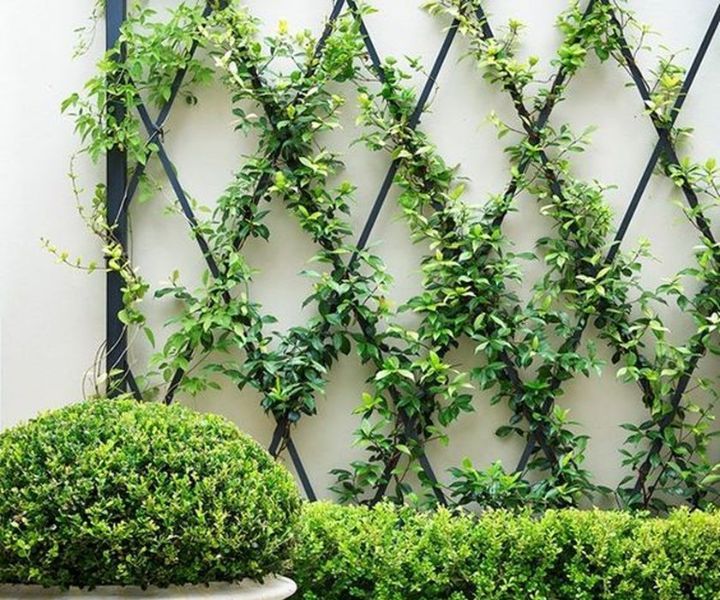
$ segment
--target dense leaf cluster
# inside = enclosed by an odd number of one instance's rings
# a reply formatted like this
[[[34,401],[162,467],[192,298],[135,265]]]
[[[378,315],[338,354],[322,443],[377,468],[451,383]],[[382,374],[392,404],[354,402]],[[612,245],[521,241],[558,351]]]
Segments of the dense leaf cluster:
[[[714,600],[720,593],[720,515],[681,510],[662,520],[620,512],[549,511],[540,519],[504,511],[490,511],[479,518],[466,514],[455,515],[445,510],[423,514],[381,503],[372,509],[316,504],[306,506],[301,523],[301,543],[295,556],[293,574],[304,600],[474,600],[516,600],[523,597],[541,600]]]
[[[284,569],[294,543],[293,531],[299,515],[300,500],[292,477],[262,448],[223,417],[199,414],[179,405],[168,407],[126,399],[89,401],[52,412],[0,434],[0,583],[36,583],[47,586],[150,585],[162,586],[238,580],[248,577],[257,579]]]

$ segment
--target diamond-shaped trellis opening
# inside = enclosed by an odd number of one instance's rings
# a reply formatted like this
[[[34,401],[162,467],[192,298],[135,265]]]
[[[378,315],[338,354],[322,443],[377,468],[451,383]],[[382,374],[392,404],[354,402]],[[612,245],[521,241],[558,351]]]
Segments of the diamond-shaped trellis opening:
[[[537,198],[527,192],[523,191],[518,194],[513,203],[514,210],[507,215],[503,223],[503,232],[512,245],[512,251],[518,253],[534,253],[538,259],[520,258],[516,259],[516,263],[522,272],[522,280],[508,282],[508,288],[518,294],[519,300],[524,306],[532,297],[536,283],[541,280],[547,269],[542,255],[537,248],[537,240],[547,235],[553,225],[552,221],[541,214],[541,205]]]
[[[327,265],[312,263],[311,258],[317,253],[318,248],[307,235],[300,231],[297,220],[287,209],[279,199],[275,198],[269,203],[265,203],[263,208],[270,211],[265,220],[271,232],[269,242],[258,238],[249,240],[245,247],[244,255],[249,264],[258,271],[253,278],[251,289],[252,299],[262,304],[265,313],[274,315],[279,322],[269,327],[274,330],[285,331],[294,326],[302,324],[315,315],[315,306],[302,306],[303,302],[311,293],[314,280],[300,273],[306,269],[324,273],[327,269]],[[282,282],[282,292],[278,293],[276,286],[278,282]]]
[[[636,89],[628,86],[629,80],[627,73],[613,61],[601,63],[591,54],[584,68],[577,73],[569,84],[565,100],[557,106],[550,121],[557,125],[567,123],[576,135],[593,127],[589,134],[590,142],[582,153],[576,153],[571,157],[573,174],[580,179],[586,181],[596,180],[605,185],[617,186],[606,191],[605,198],[614,213],[615,228],[620,223],[651,152],[657,140],[657,135],[649,119],[643,115],[644,104]]]
[[[635,219],[628,231],[626,244],[629,249],[633,247],[635,240],[646,239],[650,242],[650,246],[654,259],[644,261],[642,272],[640,277],[641,285],[647,289],[653,289],[669,280],[686,267],[696,266],[695,249],[700,242],[697,230],[682,213],[679,205],[685,203],[681,193],[668,180],[656,179],[649,185],[644,202],[638,209]],[[653,305],[670,331],[668,338],[678,345],[685,342],[686,332],[693,328],[692,317],[671,301],[669,305],[658,304]],[[690,296],[697,294],[702,286],[692,278],[684,276],[681,280]],[[659,218],[665,225],[661,228],[647,226],[649,218]]]
[[[400,60],[404,57],[417,58],[424,67],[429,70],[444,39],[445,33],[442,26],[422,11],[418,2],[414,0],[392,0],[394,1],[373,4],[380,10],[363,18],[381,60],[390,57]],[[409,82],[419,89],[427,79],[422,73],[415,73]],[[397,27],[387,27],[387,23],[396,23]],[[443,25],[450,25],[446,21]]]
[[[539,59],[538,65],[539,79],[546,80],[556,72],[557,67],[550,63],[555,58],[557,49],[562,41],[562,37],[556,26],[556,17],[568,8],[568,3],[564,0],[543,0],[542,9],[538,10],[538,4],[532,0],[516,0],[509,2],[483,2],[483,8],[491,24],[496,35],[504,34],[511,20],[523,24],[520,33],[522,42],[518,49],[518,56],[522,61],[532,56]],[[529,91],[536,92],[535,86],[531,84]]]
[[[647,409],[643,406],[641,390],[636,386],[625,384],[618,378],[617,373],[621,365],[613,364],[613,352],[602,342],[597,342],[597,351],[599,358],[605,362],[605,367],[600,374],[593,373],[591,377],[577,377],[564,385],[565,393],[558,401],[559,405],[570,411],[570,418],[578,423],[576,429],[590,435],[588,442],[584,466],[592,472],[598,484],[615,489],[624,475],[632,475],[632,471],[628,468],[622,470],[622,474],[619,478],[617,465],[623,460],[620,452],[629,433],[620,426],[626,423],[640,423],[647,419]],[[589,326],[586,335],[589,340],[598,340],[599,333],[595,327]]]
[[[446,67],[440,73],[429,111],[423,116],[422,129],[437,147],[439,153],[449,166],[458,166],[458,176],[468,180],[462,182],[466,189],[463,199],[469,205],[480,207],[484,206],[492,194],[499,194],[504,191],[501,187],[506,185],[509,171],[508,162],[504,149],[516,137],[512,134],[499,140],[496,127],[488,120],[492,112],[505,122],[514,122],[517,118],[506,93],[483,80],[482,74],[473,60],[466,56],[469,49],[466,40],[459,36],[452,46],[448,55]]]
[[[343,97],[346,101],[340,110],[339,121],[340,127],[330,132],[323,132],[317,137],[319,144],[338,154],[345,166],[329,180],[329,187],[335,187],[347,181],[351,183],[356,189],[348,220],[352,225],[354,234],[353,241],[358,237],[366,221],[372,202],[381,186],[389,164],[388,152],[369,150],[364,142],[358,140],[360,132],[357,123],[360,112],[357,90],[350,84],[332,84],[328,90]],[[377,81],[368,81],[366,86],[375,93],[379,88]]]
[[[437,469],[439,480],[447,482],[449,478],[447,469],[461,465],[465,458],[469,458],[477,469],[485,469],[499,460],[509,472],[515,467],[524,446],[524,440],[517,436],[497,437],[496,432],[499,428],[507,425],[513,413],[505,403],[491,404],[493,392],[474,389],[472,394],[475,411],[463,415],[448,426],[446,432],[450,441],[447,446],[435,442],[428,450],[428,454]],[[446,359],[461,371],[469,371],[478,364],[480,360],[473,350],[475,345],[471,340],[461,339],[458,347],[447,353]]]
[[[309,29],[316,37],[320,35],[332,7],[332,1],[318,2],[311,0],[295,0],[292,12],[288,11],[288,5],[280,2],[267,2],[263,0],[246,0],[243,4],[252,16],[258,19],[260,24],[260,32],[262,36],[276,33],[280,22],[285,22],[288,26],[290,31],[297,32]]]
[[[632,2],[631,7],[639,21],[648,24],[654,33],[646,37],[646,43],[650,51],[638,54],[638,61],[641,69],[646,72],[657,67],[658,56],[667,56],[670,52],[677,53],[677,63],[689,67],[717,7],[716,3],[708,2],[699,4],[689,11],[679,3]],[[702,70],[707,76],[712,72],[712,57],[714,52],[710,51]],[[694,86],[701,83],[706,76],[702,76]],[[707,77],[709,82],[713,77]],[[693,96],[699,92],[693,91]]]
[[[166,214],[168,204],[174,204],[174,198],[168,198],[166,192],[142,204],[138,203],[132,208],[133,242],[133,249],[136,256],[142,257],[142,274],[153,286],[151,294],[168,280],[174,270],[179,270],[182,281],[192,288],[199,284],[206,267],[201,255],[197,252],[197,244],[190,236],[187,224],[183,218],[175,214]],[[155,333],[155,349],[141,332],[130,339],[130,357],[134,366],[140,367],[139,372],[143,371],[153,353],[163,346],[172,329],[164,326],[167,321],[176,315],[179,308],[178,302],[170,297],[145,301],[143,308],[149,325]],[[182,265],[178,265],[177,257],[180,253],[187,258]]]
[[[374,228],[372,251],[383,260],[388,272],[392,276],[393,280],[388,292],[388,299],[396,310],[422,291],[422,278],[420,264],[428,249],[421,243],[413,244],[408,233],[407,224],[401,220],[401,216],[396,204],[391,204],[396,200],[397,192],[393,190],[387,199],[388,205]],[[405,326],[412,327],[417,326],[418,316],[409,311],[401,311],[394,320]]]
[[[248,133],[237,132],[233,130],[238,118],[231,112],[235,107],[225,86],[216,77],[211,83],[201,86],[193,86],[192,93],[197,97],[197,103],[190,106],[182,95],[169,114],[167,122],[163,129],[166,148],[180,177],[183,187],[196,197],[198,203],[212,209],[244,162],[244,156],[253,153],[257,146],[257,136],[253,130]],[[248,112],[258,112],[258,106],[244,103],[243,108]],[[200,213],[205,219],[210,215]]]
[[[703,408],[707,407],[710,402],[716,405],[711,412],[717,416],[718,412],[717,404],[707,390],[696,385],[701,378],[707,381],[717,381],[717,356],[707,352],[699,361],[696,369],[693,375],[693,380],[682,400],[683,406],[687,406],[694,404]],[[708,448],[708,459],[712,464],[716,464],[720,463],[720,444],[715,443],[711,443]],[[709,424],[709,429],[714,432],[720,431],[720,424],[717,419]]]
[[[362,365],[354,352],[347,356],[341,356],[329,374],[326,391],[318,400],[317,417],[304,419],[293,432],[293,438],[299,453],[304,457],[312,457],[312,461],[307,461],[306,468],[318,496],[322,498],[332,498],[329,488],[336,483],[336,478],[330,471],[339,468],[345,468],[354,461],[365,458],[365,450],[353,444],[357,420],[347,418],[359,404],[362,392],[372,393],[372,387],[366,381],[372,378],[373,372],[369,365]]]
[[[715,156],[717,149],[717,141],[720,137],[720,119],[704,118],[717,109],[717,92],[718,86],[716,73],[720,73],[720,52],[710,51],[707,56],[703,68],[703,76],[699,77],[693,87],[693,91],[688,98],[686,105],[678,120],[679,126],[695,126],[691,138],[688,142],[688,152],[699,160]]]

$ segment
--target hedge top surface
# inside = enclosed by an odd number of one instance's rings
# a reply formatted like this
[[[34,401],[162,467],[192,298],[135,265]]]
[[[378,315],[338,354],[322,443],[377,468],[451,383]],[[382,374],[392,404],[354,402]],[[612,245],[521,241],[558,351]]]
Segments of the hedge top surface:
[[[0,582],[68,586],[189,584],[255,578],[283,570],[292,551],[293,533],[301,504],[293,479],[264,449],[223,417],[196,413],[178,405],[169,407],[126,400],[99,400],[68,406],[0,434]]]
[[[445,510],[423,513],[382,503],[371,509],[319,503],[305,506],[293,575],[301,591],[300,600],[713,600],[720,598],[720,512],[675,511],[666,518],[649,518],[641,513],[610,511],[551,510],[540,516],[503,510],[489,510],[480,517]]]

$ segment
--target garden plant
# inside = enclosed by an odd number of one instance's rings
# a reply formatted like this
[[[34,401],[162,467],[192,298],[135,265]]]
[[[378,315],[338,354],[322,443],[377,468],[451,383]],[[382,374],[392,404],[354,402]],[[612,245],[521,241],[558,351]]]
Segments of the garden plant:
[[[378,600],[514,600],[529,598],[548,600],[712,600],[720,596],[720,514],[682,509],[663,519],[625,511],[549,510],[539,519],[526,512],[490,510],[479,518],[465,512],[458,515],[443,509],[428,514],[380,502],[373,508],[315,503],[304,508],[293,574],[303,600],[338,600],[355,599]]]
[[[112,586],[161,587],[258,580],[288,571],[300,509],[300,498],[292,477],[262,448],[223,417],[200,414],[178,405],[172,407],[126,399],[86,401],[49,413],[0,434],[0,584],[32,584],[53,588]],[[22,588],[7,589],[0,585],[1,597],[20,597]]]

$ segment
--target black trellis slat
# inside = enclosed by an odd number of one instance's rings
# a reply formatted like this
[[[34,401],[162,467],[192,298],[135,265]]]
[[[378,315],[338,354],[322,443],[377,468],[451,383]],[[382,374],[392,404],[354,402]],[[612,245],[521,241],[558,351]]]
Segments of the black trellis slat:
[[[123,280],[120,274],[108,268],[106,282],[106,368],[109,385],[108,392],[111,397],[123,393],[127,383],[128,364],[127,359],[127,329],[118,316],[123,307],[122,296]],[[107,151],[106,159],[107,179],[107,223],[111,230],[111,234],[126,253],[128,244],[128,233],[127,214],[123,207],[123,198],[125,190],[127,174],[127,154],[121,147],[114,147]],[[106,46],[108,50],[115,48],[119,38],[121,25],[126,17],[127,8],[126,0],[110,0],[106,9]],[[125,107],[121,100],[111,101],[109,110],[119,123],[125,118]],[[124,61],[124,49],[120,49],[115,60]],[[115,376],[116,370],[122,373],[120,379]]]
[[[665,129],[655,119],[651,119],[659,139],[647,163],[605,259],[604,265],[612,263],[617,254],[645,192],[660,157],[665,154],[669,164],[678,165],[679,161],[668,132],[675,123],[702,64],[720,23],[720,4],[719,4],[703,37],[672,109],[670,123]],[[613,12],[612,17],[621,41],[621,49],[625,64],[644,103],[650,100],[648,86],[634,58],[622,31],[622,27]],[[693,360],[687,373],[683,375],[671,399],[671,410],[662,420],[660,426],[661,432],[672,422],[693,372],[699,360]],[[650,469],[652,456],[656,455],[662,447],[662,441],[658,439],[652,443],[650,453],[641,466],[635,488],[636,493],[640,490]],[[523,470],[534,450],[536,440],[534,433],[529,438],[517,469]],[[714,244],[715,240],[707,222],[701,213],[696,216],[698,229]],[[698,199],[693,189],[686,184],[681,187],[691,209],[697,207]],[[578,344],[589,322],[585,317],[571,337],[571,343]],[[648,381],[640,381],[644,394],[650,394]],[[545,414],[552,408],[551,404],[543,407]],[[599,0],[609,6],[609,0]],[[557,387],[561,382],[553,382]]]
[[[720,4],[718,6],[672,108],[670,126],[663,126],[651,115],[658,140],[627,208],[603,264],[611,264],[615,258],[659,160],[664,156],[669,165],[677,165],[679,160],[668,131],[676,121],[720,23]],[[148,135],[148,144],[154,144],[164,171],[186,219],[191,227],[213,277],[221,277],[222,267],[215,260],[206,241],[199,230],[197,220],[164,146],[163,130],[187,73],[187,68],[180,68],[173,80],[170,97],[161,108],[157,118],[153,120],[144,104],[138,98],[137,109]],[[113,148],[107,152],[107,185],[108,223],[117,242],[128,252],[128,210],[147,165],[138,163],[128,181],[127,156],[121,148]],[[110,390],[112,396],[129,389],[139,397],[140,393],[127,360],[127,330],[117,315],[122,309],[122,277],[110,270],[107,277],[106,352],[107,370],[120,370],[123,374]],[[531,143],[547,123],[568,75],[562,65],[554,77],[549,93],[534,120],[526,107],[520,90],[509,89],[513,104]],[[315,60],[320,57],[334,24],[346,5],[357,20],[372,68],[381,83],[386,79],[381,60],[355,0],[334,0],[331,13],[314,52]],[[353,268],[368,243],[396,176],[401,161],[395,158],[390,165],[363,227],[347,267],[347,273]],[[408,124],[411,131],[417,128],[458,31],[459,22],[456,18],[447,31]],[[317,498],[290,432],[290,424],[286,418],[275,414],[276,424],[269,450],[274,454],[284,442],[308,499]],[[649,100],[649,87],[634,59],[609,0],[590,0],[585,11],[586,17],[598,1],[607,5],[619,33],[624,63],[644,103]],[[417,458],[440,503],[446,504],[445,498],[424,448],[417,425],[400,408],[399,417],[406,436],[417,442],[421,453]],[[108,51],[116,46],[127,11],[126,0],[106,0],[106,30]],[[661,435],[672,422],[704,348],[699,348],[670,398],[670,412],[658,423]],[[544,430],[540,426],[530,430],[517,470],[524,471],[531,457],[540,446],[552,464],[558,460],[553,451],[546,443]],[[502,199],[507,203],[515,196],[522,177],[533,161],[529,157],[521,161]],[[641,489],[650,470],[651,458],[659,453],[663,445],[662,439],[656,439],[651,446],[651,452],[639,471],[635,489]],[[516,390],[521,394],[524,385],[512,360],[507,355],[503,360],[506,372]],[[716,239],[700,211],[695,214],[698,230],[714,245]],[[253,198],[257,201],[265,195],[271,183],[270,175],[264,174],[257,184]],[[475,14],[480,21],[484,37],[490,39],[495,36],[482,9],[479,5]],[[578,345],[589,322],[584,316],[566,344]],[[166,399],[171,402],[184,373],[178,370],[172,378]],[[682,190],[690,208],[697,208],[698,200],[694,190],[686,183]],[[381,498],[386,491],[394,465],[388,463],[383,484],[376,489],[376,499]],[[125,108],[120,100],[110,103],[110,110],[119,121],[125,117]],[[209,16],[214,7],[224,8],[226,1],[207,0],[202,16]],[[555,176],[548,179],[554,194],[562,197],[562,187]],[[279,146],[269,158],[271,166],[278,162],[282,151]],[[198,42],[194,41],[188,51],[187,60],[191,60],[198,49]],[[500,226],[508,212],[503,210],[495,219],[493,225]],[[549,169],[549,158],[541,151],[542,166]],[[547,415],[555,402],[551,399],[542,409]],[[272,107],[263,106],[272,126]],[[262,89],[264,83],[256,73],[255,85]],[[649,394],[647,382],[640,381],[644,394]],[[120,49],[116,60],[124,60],[124,50]],[[230,294],[226,292],[222,300],[231,302]],[[365,333],[362,320],[358,319],[361,329]],[[294,102],[303,101],[299,93]],[[400,399],[391,392],[394,402]],[[531,415],[525,416],[532,426]],[[553,381],[556,390],[561,383]]]

